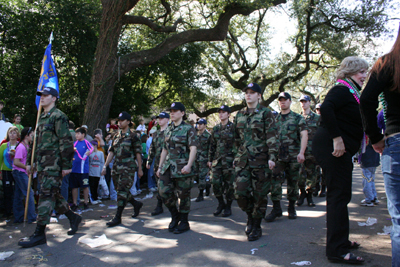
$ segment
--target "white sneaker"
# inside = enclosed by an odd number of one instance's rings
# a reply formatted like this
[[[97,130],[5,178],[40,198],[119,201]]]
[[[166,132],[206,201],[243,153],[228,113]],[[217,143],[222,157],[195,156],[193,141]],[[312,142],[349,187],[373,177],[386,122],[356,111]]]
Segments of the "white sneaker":
[[[99,201],[97,200],[95,200],[90,203],[93,205],[99,204]]]
[[[377,204],[381,203],[380,202],[376,197],[372,202],[372,203]]]
[[[140,189],[136,191],[138,192],[136,193],[141,194],[142,192],[142,190]]]
[[[362,200],[360,205],[363,206],[373,207],[375,205],[371,202],[368,202],[364,199]]]
[[[155,187],[151,188],[148,190],[151,192],[156,192],[159,190]]]

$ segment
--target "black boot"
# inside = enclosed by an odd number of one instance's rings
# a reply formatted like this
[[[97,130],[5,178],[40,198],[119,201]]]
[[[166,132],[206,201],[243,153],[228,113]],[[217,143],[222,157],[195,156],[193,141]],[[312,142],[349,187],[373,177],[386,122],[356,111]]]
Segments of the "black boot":
[[[262,235],[261,220],[263,219],[259,218],[255,218],[254,221],[253,227],[251,232],[248,236],[248,241],[254,241],[259,239]]]
[[[225,204],[224,200],[222,196],[218,197],[217,198],[217,199],[219,203],[217,208],[213,214],[214,216],[218,216],[223,210],[225,208]]]
[[[289,200],[288,213],[288,218],[291,219],[296,219],[297,217],[297,215],[295,209],[295,201],[291,200]]]
[[[307,197],[307,194],[304,188],[300,188],[300,192],[301,192],[299,199],[297,201],[297,205],[300,206],[304,203],[305,198]]]
[[[190,228],[188,220],[188,213],[179,213],[180,221],[177,227],[175,228],[173,233],[176,234],[180,234],[185,232],[189,230],[190,230]]]
[[[224,211],[222,215],[222,217],[228,217],[232,215],[231,207],[232,201],[233,200],[227,200],[227,202],[225,206]]]
[[[135,200],[132,196],[129,202],[132,204],[132,205],[134,209],[134,212],[131,217],[134,218],[138,216],[143,205],[143,203]]]
[[[195,201],[196,202],[200,202],[204,200],[203,193],[203,189],[199,189],[199,194]]]
[[[174,208],[169,208],[169,210],[171,214],[171,221],[168,228],[169,232],[173,232],[176,228],[178,226],[179,220],[180,220],[178,211],[176,207],[172,207]]]
[[[113,217],[114,218],[105,224],[109,227],[113,227],[118,225],[121,224],[122,221],[121,220],[122,213],[124,209],[124,207],[122,206],[118,206],[117,212],[115,216]]]
[[[210,192],[211,184],[207,183],[206,186],[206,191],[205,196],[209,196],[210,194]]]
[[[313,196],[316,197],[318,196],[318,193],[320,189],[320,185],[319,181],[316,185],[315,189],[313,193]]]
[[[327,186],[323,185],[321,187],[321,192],[319,193],[319,197],[325,197],[326,195],[326,187]]]
[[[265,220],[268,222],[273,222],[277,217],[281,217],[282,215],[282,210],[280,205],[280,201],[279,200],[277,201],[273,201],[273,208],[270,214],[265,217]]]
[[[253,228],[254,222],[254,220],[252,216],[252,213],[247,213],[248,218],[247,219],[247,225],[245,229],[245,234],[248,236],[251,232]]]
[[[38,223],[35,231],[33,235],[32,235],[28,238],[21,239],[18,243],[18,245],[24,248],[34,247],[35,246],[43,244],[46,244],[46,238],[45,231],[46,225],[40,225]]]
[[[155,216],[160,214],[163,213],[162,203],[162,199],[158,196],[157,197],[157,205],[153,212],[152,211],[151,216]]]
[[[309,207],[314,207],[315,205],[314,201],[313,203],[312,192],[307,192],[307,202]]]
[[[65,213],[66,216],[69,220],[70,224],[70,228],[68,232],[66,233],[69,235],[73,235],[77,232],[78,228],[79,225],[82,219],[82,217],[78,214],[77,214],[70,210],[67,211],[69,212]]]

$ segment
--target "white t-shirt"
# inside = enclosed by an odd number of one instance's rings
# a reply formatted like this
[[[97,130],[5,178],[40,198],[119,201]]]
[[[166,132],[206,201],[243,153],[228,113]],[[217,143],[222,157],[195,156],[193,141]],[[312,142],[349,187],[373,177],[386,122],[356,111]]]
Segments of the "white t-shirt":
[[[142,133],[146,131],[146,126],[141,124],[137,127],[138,128],[135,130],[139,131],[143,132]]]

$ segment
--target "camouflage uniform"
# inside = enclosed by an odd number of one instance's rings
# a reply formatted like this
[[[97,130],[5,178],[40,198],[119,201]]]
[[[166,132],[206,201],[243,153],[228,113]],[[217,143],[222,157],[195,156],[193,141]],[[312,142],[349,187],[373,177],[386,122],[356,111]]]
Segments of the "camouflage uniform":
[[[262,105],[258,104],[254,110],[250,111],[246,108],[238,112],[235,118],[235,144],[234,151],[236,152],[235,159],[235,164],[236,178],[234,184],[235,196],[240,208],[247,213],[251,213],[254,218],[260,219],[264,217],[266,212],[268,200],[267,195],[271,186],[271,172],[268,164],[268,160],[275,161],[277,158],[279,144],[274,116],[270,110]]]
[[[154,159],[154,170],[157,171],[159,167],[159,163],[162,150],[164,142],[166,129],[162,131],[160,130],[159,130],[153,134],[153,137],[152,142],[149,149],[148,161],[151,165]],[[155,176],[158,184],[158,179],[157,175],[155,175]]]
[[[69,131],[69,121],[67,116],[61,111],[54,106],[49,112],[45,113],[40,116],[36,130],[37,141],[34,161],[37,171],[38,180],[40,183],[40,188],[38,208],[38,214],[37,221],[38,225],[45,225],[50,223],[50,217],[53,210],[60,214],[65,214],[70,210],[69,205],[60,192],[60,188],[62,181],[62,170],[68,170],[72,168],[72,161],[74,153],[74,149],[72,137]],[[31,151],[30,149],[27,159],[29,165],[31,161]]]
[[[136,160],[136,154],[142,154],[142,146],[140,141],[136,134],[129,129],[126,133],[122,133],[120,130],[117,135],[114,136],[112,145],[108,151],[113,153],[115,157],[113,165],[112,174],[113,182],[115,186],[115,190],[117,191],[117,201],[119,207],[125,207],[127,202],[131,202],[133,198],[130,193],[130,188],[132,187],[134,179],[134,174],[138,168]]]
[[[271,197],[272,201],[278,201],[282,199],[282,185],[285,177],[287,180],[287,190],[288,200],[295,201],[298,199],[298,184],[300,169],[300,163],[297,162],[297,156],[300,152],[301,142],[301,137],[300,133],[305,130],[308,130],[305,120],[300,114],[291,111],[285,117],[280,113],[276,118],[276,123],[279,133],[280,148],[279,149],[279,159],[273,173]]]
[[[197,158],[195,163],[196,167],[196,170],[198,174],[196,177],[196,181],[198,185],[199,190],[204,190],[206,187],[206,178],[209,171],[209,168],[207,164],[208,162],[208,158],[210,143],[210,139],[211,135],[206,129],[200,136],[199,132],[197,133],[198,137],[199,144],[197,148]]]
[[[177,126],[173,123],[166,129],[165,136],[165,140],[163,148],[168,152],[164,164],[161,166],[159,182],[159,193],[165,205],[168,209],[175,207],[179,197],[179,213],[189,213],[190,209],[190,192],[193,185],[193,179],[196,174],[192,167],[191,173],[187,174],[182,174],[181,169],[188,164],[191,146],[198,146],[198,138],[195,129],[189,124],[183,122]]]
[[[320,120],[320,116],[314,112],[310,111],[310,112],[305,118],[304,116],[308,129],[308,143],[305,155],[305,160],[301,167],[300,176],[299,183],[298,181],[299,188],[304,188],[306,185],[306,190],[310,193],[314,191],[318,176],[317,164],[315,158],[312,154],[312,141],[316,131],[319,126]]]
[[[209,152],[208,161],[212,163],[212,169],[211,180],[213,188],[214,195],[217,197],[221,197],[225,194],[227,201],[234,201],[234,191],[233,184],[235,176],[233,165],[234,157],[233,149],[235,128],[232,122],[228,121],[226,125],[219,124],[213,127],[213,131],[211,137],[211,142]]]

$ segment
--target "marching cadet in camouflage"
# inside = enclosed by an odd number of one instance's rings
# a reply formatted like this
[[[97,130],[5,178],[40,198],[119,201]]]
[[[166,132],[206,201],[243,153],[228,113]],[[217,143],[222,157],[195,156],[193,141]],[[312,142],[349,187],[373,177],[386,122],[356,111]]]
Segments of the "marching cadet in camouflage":
[[[132,204],[134,211],[132,218],[134,218],[138,216],[143,203],[135,200],[130,192],[130,188],[132,187],[134,179],[134,175],[136,171],[139,178],[143,176],[142,165],[142,157],[141,159],[142,149],[141,142],[135,133],[128,128],[132,125],[130,113],[129,115],[126,111],[119,114],[118,121],[119,132],[115,135],[102,171],[102,175],[106,175],[106,168],[115,156],[115,159],[113,165],[112,174],[113,182],[116,187],[117,195],[117,201],[118,205],[117,212],[113,219],[106,223],[109,228],[121,224],[121,219],[122,213],[127,203],[128,202]]]
[[[279,149],[279,159],[277,165],[274,170],[272,178],[272,183],[271,198],[273,202],[273,209],[270,214],[265,217],[266,221],[270,222],[274,221],[276,217],[282,216],[282,210],[280,205],[280,201],[282,198],[282,184],[284,180],[283,177],[285,177],[287,181],[287,197],[289,201],[288,214],[289,219],[296,219],[297,215],[295,209],[295,203],[298,198],[298,184],[300,168],[300,164],[304,162],[305,158],[304,154],[307,146],[308,136],[308,129],[304,118],[300,115],[290,110],[291,100],[291,95],[285,92],[281,92],[278,97],[279,104],[281,108],[281,111],[276,118],[276,123],[279,133],[280,148]]]
[[[198,139],[195,129],[189,124],[184,122],[185,117],[185,108],[183,104],[179,102],[175,102],[171,104],[170,113],[171,119],[173,123],[167,128],[165,135],[165,141],[160,158],[160,166],[157,172],[159,179],[159,193],[165,205],[171,213],[172,220],[169,225],[168,230],[177,234],[190,230],[188,219],[188,214],[190,211],[190,192],[193,185],[193,179],[196,174],[192,169],[193,164],[196,158]],[[179,203],[179,213],[177,207],[177,203]]]
[[[316,188],[314,192],[313,191],[313,196],[317,197],[317,196],[321,197],[325,197],[326,195],[326,184],[325,177],[322,171],[322,169],[318,164],[317,167],[317,176],[318,174]],[[317,115],[320,115],[321,113],[320,111],[321,103],[317,103],[315,109]],[[318,195],[319,190],[321,190],[319,194]]]
[[[234,163],[235,165],[236,177],[234,184],[235,194],[239,207],[248,214],[247,226],[245,232],[249,241],[254,241],[260,238],[262,234],[261,221],[266,212],[268,200],[267,195],[271,187],[271,171],[274,167],[278,152],[279,144],[274,116],[269,109],[259,104],[259,100],[261,97],[261,88],[258,84],[250,83],[244,90],[247,107],[238,112],[235,119],[235,145],[234,150],[236,153]]]
[[[208,184],[206,178],[209,172],[208,159],[209,150],[210,144],[210,140],[211,134],[206,130],[207,125],[207,121],[204,119],[200,119],[198,122],[198,132],[197,132],[199,144],[197,150],[197,154],[196,167],[197,173],[196,181],[198,184],[199,194],[195,201],[199,202],[204,200],[203,193],[204,189],[208,188],[208,191],[210,186],[209,181]]]
[[[320,120],[320,116],[310,110],[310,97],[307,95],[302,95],[300,99],[301,106],[303,111],[301,115],[303,116],[306,122],[308,129],[308,142],[307,149],[305,155],[305,160],[301,166],[300,177],[298,184],[300,191],[300,196],[297,202],[297,205],[300,206],[304,203],[304,199],[307,198],[308,206],[312,207],[316,205],[315,204],[312,198],[312,195],[316,185],[318,176],[317,169],[317,163],[311,151],[312,147],[312,141],[316,131],[319,126]]]
[[[153,134],[152,142],[149,149],[149,154],[146,168],[149,170],[154,159],[154,170],[157,171],[159,167],[160,158],[163,146],[164,145],[165,133],[168,126],[169,118],[170,118],[169,114],[165,112],[161,112],[158,117],[158,124],[161,128],[157,132]],[[159,214],[163,213],[162,200],[158,190],[157,193],[157,206],[151,214],[153,216],[159,215]],[[159,190],[159,179],[157,175],[155,175],[156,179],[157,186]]]
[[[50,217],[53,210],[60,214],[65,214],[70,222],[70,228],[68,235],[75,234],[82,219],[82,217],[70,210],[69,205],[60,192],[60,188],[63,177],[71,172],[72,164],[72,160],[74,153],[73,142],[72,137],[69,131],[69,121],[66,115],[54,106],[59,96],[58,91],[50,87],[45,87],[42,91],[38,91],[37,95],[41,96],[40,100],[40,104],[43,108],[43,112],[39,119],[36,131],[37,138],[35,155],[31,155],[31,149],[28,155],[26,171],[29,175],[31,171],[31,157],[33,156],[38,179],[40,183],[40,188],[38,208],[37,225],[36,229],[33,235],[20,241],[18,245],[24,247],[31,247],[46,243],[46,238],[45,231],[46,225],[50,223]]]
[[[209,154],[209,160],[208,164],[212,169],[211,179],[214,193],[219,203],[217,208],[213,215],[217,216],[224,210],[223,217],[227,217],[231,215],[231,205],[234,199],[234,189],[233,184],[235,177],[233,165],[234,157],[233,149],[234,139],[234,127],[233,123],[229,121],[231,110],[229,106],[223,105],[218,111],[219,117],[221,121],[218,125],[214,126],[211,138],[211,142]],[[224,201],[224,194],[226,199],[226,204]]]

